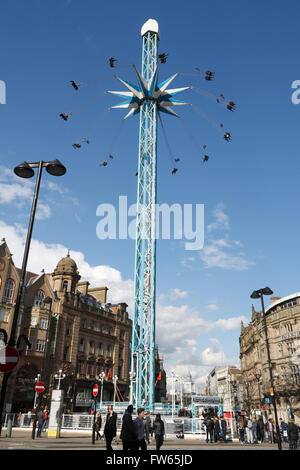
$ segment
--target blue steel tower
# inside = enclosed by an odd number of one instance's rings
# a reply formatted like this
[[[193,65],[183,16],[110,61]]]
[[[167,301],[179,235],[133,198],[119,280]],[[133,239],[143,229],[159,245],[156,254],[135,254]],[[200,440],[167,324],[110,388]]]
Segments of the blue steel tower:
[[[178,116],[171,108],[171,106],[188,104],[172,98],[177,94],[190,87],[166,90],[178,73],[158,85],[158,48],[159,34],[158,23],[150,18],[143,26],[141,30],[143,45],[141,74],[136,70],[138,86],[116,77],[130,91],[122,92],[110,91],[108,92],[121,97],[126,101],[112,108],[131,108],[124,119],[140,112],[138,175],[135,271],[133,323],[131,353],[131,402],[137,406],[145,405],[153,410],[154,405],[155,359],[155,302],[156,280],[156,210],[157,188],[157,121],[161,112]]]

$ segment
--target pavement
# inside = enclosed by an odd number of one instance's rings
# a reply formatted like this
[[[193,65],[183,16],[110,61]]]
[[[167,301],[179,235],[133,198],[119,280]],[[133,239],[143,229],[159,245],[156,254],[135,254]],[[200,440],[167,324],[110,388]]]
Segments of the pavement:
[[[13,428],[11,438],[7,438],[5,429],[2,430],[2,436],[0,439],[0,450],[93,450],[106,450],[105,441],[99,440],[92,444],[92,435],[86,433],[82,434],[62,431],[60,438],[49,438],[44,431],[41,438],[31,439],[31,430],[24,430]],[[182,451],[192,450],[278,450],[277,444],[272,444],[266,443],[254,445],[247,444],[242,445],[237,441],[217,444],[213,443],[207,443],[203,440],[193,438],[193,439],[186,438],[182,440],[176,439],[165,439],[161,450],[184,450]],[[115,438],[112,445],[114,450],[122,450],[122,443],[119,438]],[[147,449],[155,451],[155,440],[153,439]],[[288,450],[288,444],[283,443],[283,450]]]

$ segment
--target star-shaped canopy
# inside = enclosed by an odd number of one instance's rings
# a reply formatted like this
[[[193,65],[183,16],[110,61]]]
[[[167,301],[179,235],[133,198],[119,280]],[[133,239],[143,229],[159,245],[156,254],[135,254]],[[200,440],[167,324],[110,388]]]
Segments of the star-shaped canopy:
[[[116,77],[129,91],[124,92],[112,91],[107,92],[111,94],[122,97],[125,101],[111,108],[131,108],[130,110],[124,118],[125,119],[132,115],[136,114],[140,111],[140,107],[145,100],[152,100],[157,102],[158,110],[165,113],[178,116],[171,108],[173,106],[184,105],[189,104],[175,99],[174,98],[175,95],[190,88],[190,87],[171,89],[167,89],[171,82],[177,77],[178,73],[175,74],[160,84],[157,84],[158,69],[157,67],[148,83],[145,78],[141,76],[137,69],[134,66],[138,81],[138,86]]]

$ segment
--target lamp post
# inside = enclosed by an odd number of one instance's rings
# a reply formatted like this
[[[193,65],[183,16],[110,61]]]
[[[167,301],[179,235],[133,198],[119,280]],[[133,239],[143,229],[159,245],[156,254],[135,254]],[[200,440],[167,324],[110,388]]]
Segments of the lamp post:
[[[260,374],[255,374],[255,377],[257,381],[258,385],[259,402],[259,409],[261,412],[261,390],[260,385],[261,387],[262,378]]]
[[[116,390],[117,385],[118,377],[115,375],[112,380],[113,380],[114,388],[114,400],[113,398],[114,408],[115,406]]]
[[[51,314],[52,304],[52,300],[50,297],[46,297],[44,300],[44,304],[49,304],[49,312],[47,328],[46,337],[46,342],[43,356],[42,360],[41,371],[41,377],[43,378],[44,369],[45,365],[45,360],[47,356],[48,352],[49,335],[51,324]]]
[[[10,334],[10,338],[8,342],[8,346],[14,347],[16,342],[16,335],[19,313],[25,285],[26,271],[29,252],[32,234],[35,215],[39,191],[42,173],[42,169],[45,168],[48,173],[54,176],[61,176],[66,173],[66,169],[59,160],[57,160],[46,162],[42,161],[30,163],[24,161],[14,169],[14,173],[21,178],[30,178],[35,175],[33,168],[38,168],[38,172],[35,187],[29,223],[26,240],[20,277],[16,298],[12,323]],[[5,398],[8,380],[10,375],[10,372],[4,374],[1,391],[0,400],[0,436],[1,434],[3,410],[5,403]]]
[[[100,412],[102,407],[103,393],[103,387],[105,375],[104,371],[102,371],[99,376],[99,380],[101,381],[101,385],[100,398]]]
[[[33,409],[35,409],[37,404],[38,394],[35,390],[34,404]],[[36,384],[39,380],[40,382],[41,374],[37,374],[37,377],[34,378]]]
[[[66,375],[62,373],[62,369],[60,369],[57,374],[54,375],[54,379],[58,380],[57,390],[61,389],[60,388],[60,384],[61,380],[63,380],[66,376]]]
[[[273,291],[268,287],[266,287],[255,291],[254,290],[250,297],[253,299],[261,299],[262,312],[265,335],[266,346],[268,359],[268,363],[270,379],[270,393],[274,411],[276,425],[276,429],[278,442],[278,450],[282,450],[282,445],[280,432],[278,419],[276,403],[273,378],[271,361],[269,343],[268,338],[266,318],[265,311],[263,295],[272,295]]]
[[[129,373],[130,385],[130,403],[133,404],[133,385],[135,381],[136,377],[136,373],[134,371],[130,371]]]

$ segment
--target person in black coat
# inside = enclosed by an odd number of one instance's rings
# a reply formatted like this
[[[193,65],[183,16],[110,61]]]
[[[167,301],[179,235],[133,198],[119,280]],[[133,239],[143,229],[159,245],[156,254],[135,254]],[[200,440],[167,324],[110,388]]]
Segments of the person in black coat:
[[[112,451],[113,450],[111,444],[113,439],[116,435],[116,429],[117,415],[113,410],[113,406],[108,406],[108,412],[106,418],[104,429],[104,433],[106,441],[106,447],[108,451]]]
[[[96,439],[96,440],[100,439],[101,441],[101,437],[100,433],[102,422],[101,413],[102,412],[98,411],[96,416],[95,425]]]
[[[213,442],[214,428],[214,424],[213,420],[209,417],[207,417],[204,423],[205,423],[206,429],[206,442],[208,443],[210,438],[210,442],[212,443]]]
[[[221,420],[221,429],[222,433],[221,431],[222,437],[224,442],[226,442],[227,427],[227,423],[225,418],[223,417]]]
[[[132,419],[133,407],[132,405],[129,405],[123,417],[120,437],[123,443],[123,450],[126,451],[135,451],[136,447],[137,435],[136,433],[134,424]]]
[[[156,444],[156,450],[159,450],[163,443],[165,432],[164,422],[162,421],[161,416],[160,414],[157,414],[155,419],[153,423],[153,431],[155,436]]]
[[[299,431],[298,426],[295,424],[293,419],[289,419],[289,421],[287,429],[289,444],[289,449],[292,450],[297,450],[298,439],[299,437],[298,435]]]

